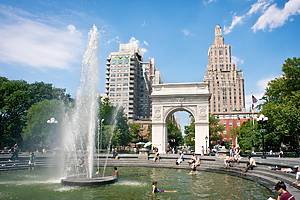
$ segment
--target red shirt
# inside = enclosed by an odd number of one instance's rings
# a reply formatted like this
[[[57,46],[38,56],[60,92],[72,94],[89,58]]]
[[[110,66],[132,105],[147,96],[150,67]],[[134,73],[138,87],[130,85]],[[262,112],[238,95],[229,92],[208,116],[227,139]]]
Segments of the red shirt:
[[[284,192],[286,193],[282,193],[280,197],[280,200],[294,200],[296,199],[292,196],[294,195],[292,195],[288,192]]]

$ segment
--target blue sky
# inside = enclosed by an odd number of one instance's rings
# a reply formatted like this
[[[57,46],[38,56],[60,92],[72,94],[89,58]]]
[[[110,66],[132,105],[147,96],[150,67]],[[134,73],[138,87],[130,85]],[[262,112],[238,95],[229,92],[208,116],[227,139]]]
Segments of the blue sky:
[[[144,58],[154,57],[165,82],[197,82],[202,81],[207,66],[207,51],[213,41],[215,24],[220,24],[224,31],[225,43],[232,45],[232,53],[240,69],[244,72],[247,107],[249,105],[251,93],[260,98],[268,81],[281,74],[281,67],[285,59],[289,57],[299,57],[300,49],[299,37],[300,33],[300,0],[281,1],[271,0],[149,0],[74,0],[70,1],[56,0],[25,0],[27,1],[1,0],[0,5],[0,76],[4,76],[10,79],[22,79],[29,82],[42,81],[53,84],[57,87],[66,88],[68,92],[74,95],[79,82],[81,60],[87,41],[87,33],[94,23],[100,31],[100,83],[99,92],[104,92],[104,85],[105,59],[111,51],[117,51],[119,43],[125,43],[134,37],[146,51]]]

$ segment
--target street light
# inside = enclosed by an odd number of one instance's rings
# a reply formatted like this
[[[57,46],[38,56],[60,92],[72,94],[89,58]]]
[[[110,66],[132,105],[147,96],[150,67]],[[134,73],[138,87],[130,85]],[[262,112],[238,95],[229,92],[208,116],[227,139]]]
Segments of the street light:
[[[208,149],[207,144],[208,140],[208,136],[205,137],[206,143],[206,155],[207,153],[207,147]]]
[[[262,114],[257,119],[258,124],[262,125],[261,126],[260,133],[261,131],[262,139],[262,147],[263,153],[262,158],[266,159],[264,158],[266,158],[265,153],[265,149],[264,138],[264,134],[266,130],[265,128],[264,130],[264,125],[267,123],[268,119],[268,117],[267,117]]]
[[[103,125],[104,119],[101,119],[100,128],[99,135],[100,133],[100,147],[102,150],[102,137]]]
[[[52,117],[46,121],[48,122],[46,123],[51,124],[56,124],[59,122],[53,117]]]
[[[51,117],[51,118],[47,120],[47,124],[56,124],[59,122],[54,118],[56,117]],[[51,127],[51,132],[53,138],[53,127]],[[56,133],[56,128],[58,127],[54,126],[54,130],[55,128],[54,133]],[[52,126],[54,125],[49,125]],[[44,147],[43,150],[44,152]]]
[[[104,119],[101,119],[100,125],[99,122],[99,118],[98,120],[98,138],[97,151],[97,155],[98,153],[97,158],[98,158],[97,161],[97,171],[99,170],[100,162],[99,156],[100,152],[100,147],[102,150],[102,128]]]

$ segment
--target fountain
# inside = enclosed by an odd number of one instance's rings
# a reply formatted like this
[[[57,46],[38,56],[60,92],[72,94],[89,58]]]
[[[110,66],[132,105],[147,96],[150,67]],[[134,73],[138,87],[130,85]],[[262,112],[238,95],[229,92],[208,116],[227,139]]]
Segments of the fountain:
[[[98,61],[97,57],[98,49],[98,33],[97,28],[94,24],[89,33],[89,39],[87,48],[84,54],[82,64],[80,85],[77,91],[75,106],[74,110],[70,116],[66,116],[64,122],[65,125],[63,142],[64,146],[64,173],[66,177],[61,180],[62,184],[67,185],[76,186],[97,185],[101,185],[116,182],[117,178],[112,176],[102,177],[95,177],[93,172],[94,164],[95,142],[95,137],[98,106],[97,98],[98,80],[99,75],[98,72]]]

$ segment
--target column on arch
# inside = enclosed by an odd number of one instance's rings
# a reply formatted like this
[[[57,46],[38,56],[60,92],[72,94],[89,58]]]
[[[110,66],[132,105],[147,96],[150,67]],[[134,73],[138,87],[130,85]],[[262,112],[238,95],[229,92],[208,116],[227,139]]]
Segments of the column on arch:
[[[196,122],[195,125],[195,153],[197,154],[201,154],[202,152],[202,145],[204,148],[205,151],[206,149],[206,141],[205,139],[206,135],[208,139],[207,142],[207,147],[209,147],[209,124],[206,122]]]
[[[166,127],[166,123],[164,122],[160,122],[162,123],[153,123],[152,126],[152,146],[158,148],[159,153],[166,153],[167,142],[167,138],[166,131],[167,133]]]

